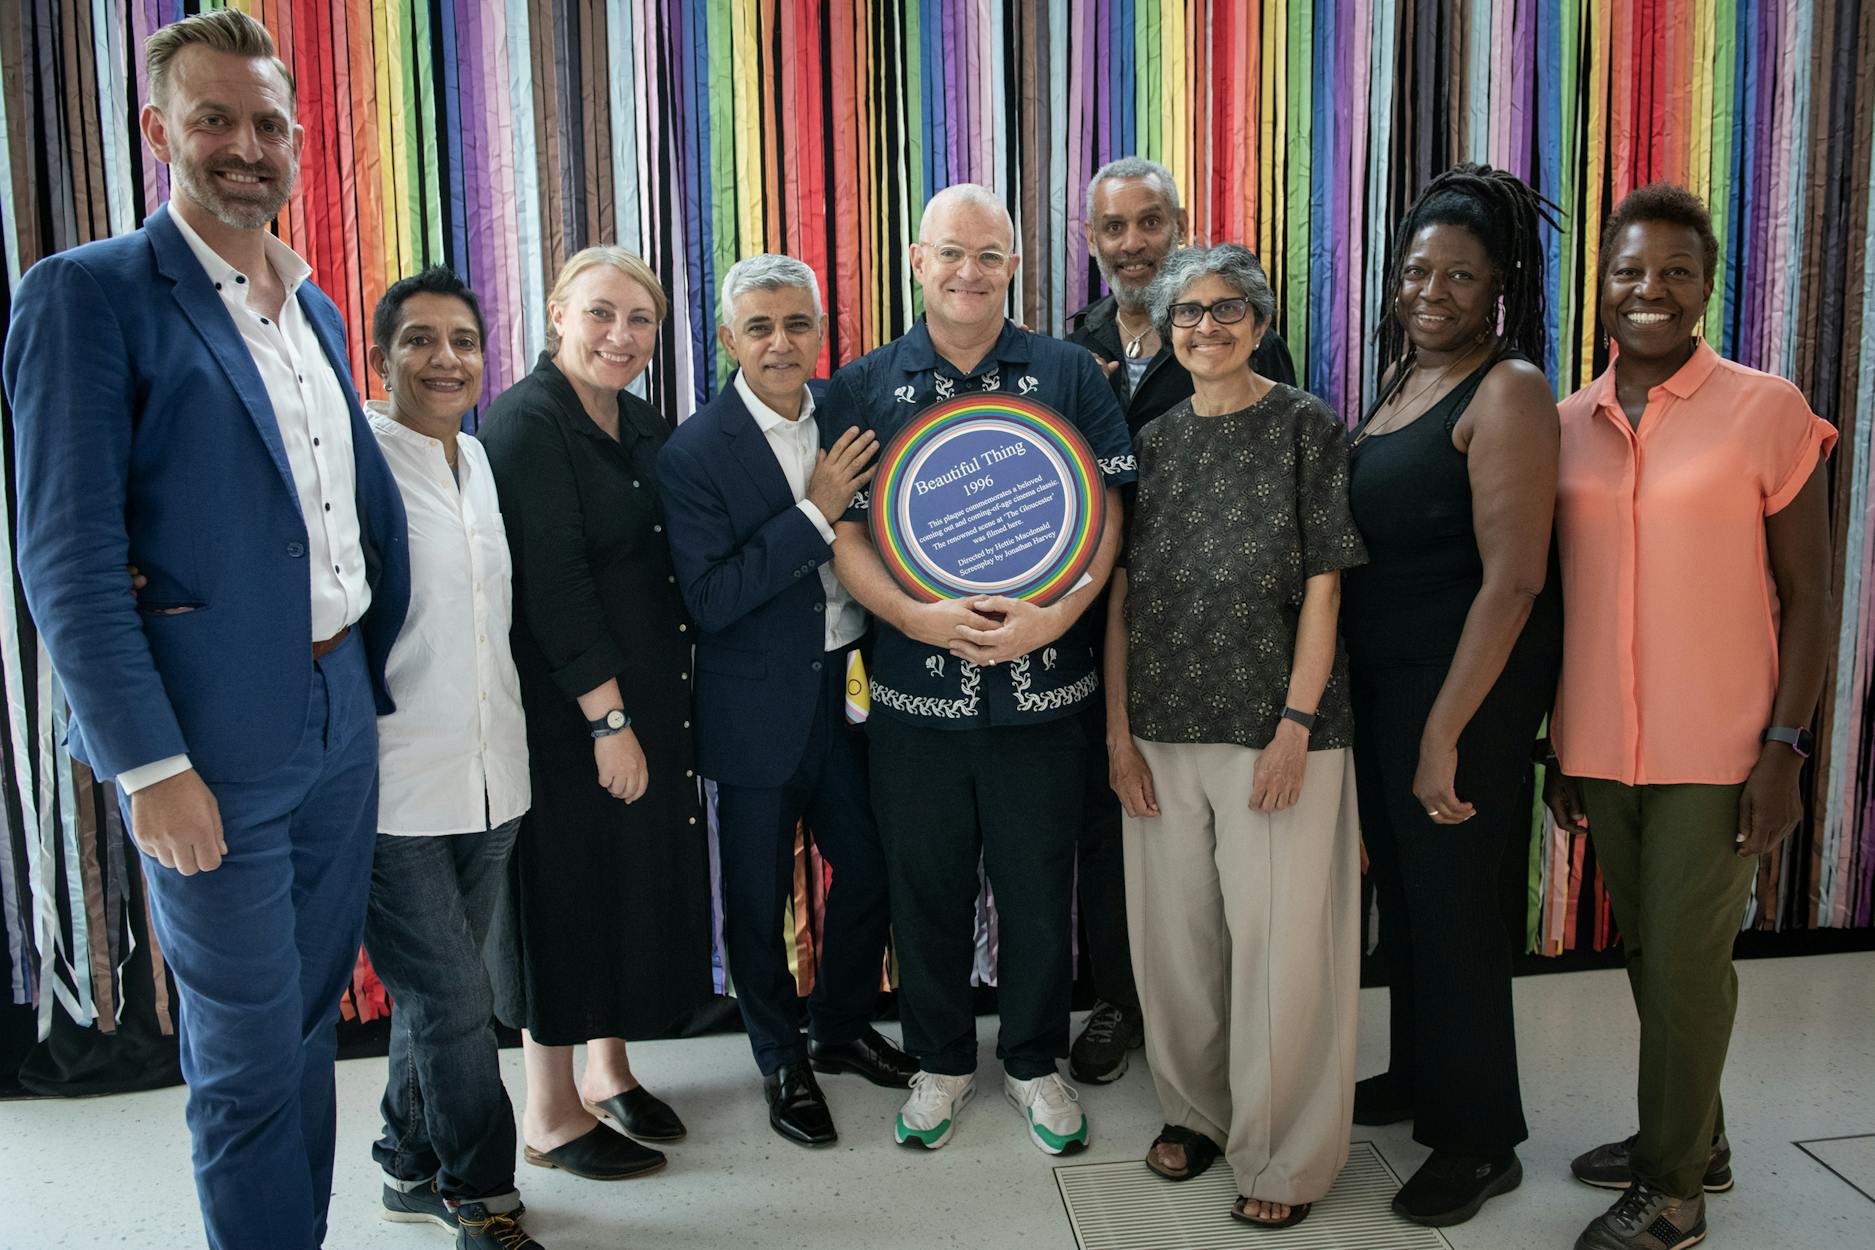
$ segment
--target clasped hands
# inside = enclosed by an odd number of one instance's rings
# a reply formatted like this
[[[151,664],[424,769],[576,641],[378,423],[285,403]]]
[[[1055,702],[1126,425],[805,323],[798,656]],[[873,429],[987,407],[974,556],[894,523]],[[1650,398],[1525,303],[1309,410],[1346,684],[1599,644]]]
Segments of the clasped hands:
[[[907,615],[906,635],[976,665],[987,666],[1012,661],[1056,640],[1072,621],[1058,604],[1044,607],[1028,601],[1000,596],[981,596],[915,605]]]

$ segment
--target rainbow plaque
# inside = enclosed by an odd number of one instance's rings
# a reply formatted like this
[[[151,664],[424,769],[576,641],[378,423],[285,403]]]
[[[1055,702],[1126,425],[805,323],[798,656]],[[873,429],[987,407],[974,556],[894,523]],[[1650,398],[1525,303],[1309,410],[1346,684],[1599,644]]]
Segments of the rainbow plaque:
[[[900,429],[880,456],[869,509],[871,536],[884,565],[911,596],[925,602],[992,594],[1047,604],[1074,589],[1092,564],[1105,521],[1105,490],[1095,455],[1071,422],[1044,404],[997,392],[957,398],[928,408]]]

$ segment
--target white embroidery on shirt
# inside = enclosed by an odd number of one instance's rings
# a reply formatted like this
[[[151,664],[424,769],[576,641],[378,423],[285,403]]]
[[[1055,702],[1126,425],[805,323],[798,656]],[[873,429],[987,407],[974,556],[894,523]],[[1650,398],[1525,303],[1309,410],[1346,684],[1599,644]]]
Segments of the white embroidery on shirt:
[[[894,393],[896,400],[901,403],[910,404],[917,402],[915,388],[908,383],[896,389]]]
[[[960,698],[946,698],[909,695],[886,686],[876,677],[870,679],[871,697],[875,702],[912,715],[940,719],[959,719],[977,716],[980,702],[980,671],[977,665],[967,661],[960,661]]]

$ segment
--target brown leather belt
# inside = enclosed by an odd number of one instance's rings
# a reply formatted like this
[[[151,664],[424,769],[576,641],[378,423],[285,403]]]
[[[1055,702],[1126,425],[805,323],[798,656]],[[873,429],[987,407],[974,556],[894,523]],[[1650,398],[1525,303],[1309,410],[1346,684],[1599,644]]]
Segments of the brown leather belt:
[[[312,644],[312,659],[316,663],[337,648],[348,637],[350,627],[347,626],[331,637],[325,640],[315,640]]]

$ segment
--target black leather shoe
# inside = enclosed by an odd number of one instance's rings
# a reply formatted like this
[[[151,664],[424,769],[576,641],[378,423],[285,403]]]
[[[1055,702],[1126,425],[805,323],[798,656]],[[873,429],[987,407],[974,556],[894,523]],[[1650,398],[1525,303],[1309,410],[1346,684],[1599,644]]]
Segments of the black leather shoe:
[[[813,1070],[824,1073],[850,1072],[859,1074],[875,1084],[890,1088],[908,1088],[913,1075],[920,1069],[918,1063],[876,1030],[870,1028],[850,1042],[826,1043],[810,1040],[808,1044],[809,1059]]]
[[[644,1141],[675,1142],[685,1138],[687,1129],[672,1108],[641,1086],[596,1102],[585,1102],[586,1107],[600,1118],[610,1120],[624,1133]]]
[[[1414,1119],[1412,1100],[1389,1071],[1357,1081],[1355,1088],[1352,1119],[1354,1124],[1365,1126],[1382,1126]]]
[[[523,1159],[531,1165],[564,1170],[578,1177],[595,1180],[621,1180],[657,1171],[666,1165],[667,1157],[660,1152],[641,1145],[603,1125],[598,1125],[581,1137],[548,1151],[539,1151],[530,1146],[524,1146]]]
[[[800,1144],[818,1146],[835,1143],[837,1136],[828,1106],[810,1067],[805,1064],[787,1064],[764,1077],[764,1089],[769,1108],[769,1122],[778,1134]]]

